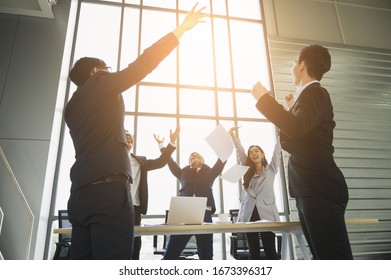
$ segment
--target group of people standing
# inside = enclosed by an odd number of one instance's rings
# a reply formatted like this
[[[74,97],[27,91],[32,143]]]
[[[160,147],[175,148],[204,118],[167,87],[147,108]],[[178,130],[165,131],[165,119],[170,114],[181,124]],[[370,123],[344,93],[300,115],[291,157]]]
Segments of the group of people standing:
[[[171,157],[179,134],[179,128],[170,133],[170,142],[165,148],[162,138],[154,136],[162,151],[160,158],[152,160],[132,154],[133,136],[124,129],[124,105],[122,93],[145,77],[177,46],[182,35],[196,26],[206,15],[195,5],[180,25],[143,52],[136,60],[123,70],[111,74],[105,62],[97,58],[84,57],[78,60],[70,71],[70,79],[77,85],[77,89],[65,108],[65,120],[70,130],[76,154],[76,160],[70,171],[72,184],[68,207],[69,217],[73,227],[70,259],[139,259],[142,238],[134,236],[134,225],[141,225],[141,216],[147,212],[148,200],[147,172],[168,165],[172,173],[181,183],[180,196],[202,196],[208,198],[204,222],[211,222],[216,209],[212,191],[213,182],[222,171],[225,163],[218,159],[212,168],[206,165],[201,154],[192,153],[189,158],[189,164],[182,169]],[[278,103],[259,82],[254,85],[252,90],[257,109],[279,129],[279,135],[272,158],[269,164],[261,147],[254,145],[245,153],[238,136],[238,127],[230,128],[229,133],[233,140],[239,162],[250,167],[243,178],[243,189],[239,213],[239,221],[247,222],[261,219],[279,221],[273,188],[274,179],[281,161],[281,149],[290,153],[288,166],[289,194],[296,199],[301,225],[314,259],[353,259],[344,218],[348,197],[347,186],[343,175],[334,161],[332,140],[334,127],[333,110],[329,94],[320,84],[323,74],[330,70],[331,60],[327,48],[312,44],[302,50],[292,69],[293,81],[297,89],[296,94],[285,97],[287,109]],[[190,238],[189,234],[171,237],[163,259],[176,259]],[[213,236],[209,234],[196,235],[199,259],[213,259]],[[275,236],[273,232],[263,232],[261,236],[267,257],[271,259],[279,259],[275,246]],[[246,236],[250,250],[250,259],[259,258],[259,233],[247,233]]]

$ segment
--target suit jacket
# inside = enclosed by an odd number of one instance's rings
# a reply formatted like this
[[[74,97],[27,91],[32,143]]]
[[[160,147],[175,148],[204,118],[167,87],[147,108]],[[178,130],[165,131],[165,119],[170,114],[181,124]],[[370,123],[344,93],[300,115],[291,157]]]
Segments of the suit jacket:
[[[288,165],[289,193],[293,197],[316,196],[338,202],[348,202],[348,193],[346,181],[342,173],[335,163],[333,155],[334,151],[333,143],[333,130],[335,126],[333,109],[329,93],[317,83],[312,83],[301,94],[293,106],[290,111],[286,111],[275,99],[268,95],[262,96],[257,102],[256,107],[263,115],[280,129],[280,136],[282,148],[290,153]]]
[[[211,207],[211,214],[215,214],[216,208],[212,189],[214,181],[217,177],[222,171],[225,165],[219,158],[211,169],[207,164],[203,164],[200,170],[196,172],[189,167],[191,166],[185,166],[182,170],[177,164],[171,157],[168,164],[170,170],[175,177],[179,180],[181,187],[180,192],[179,190],[181,196],[188,196],[207,197],[207,206]]]
[[[144,156],[139,156],[132,154],[130,155],[133,157],[140,163],[140,180],[139,184],[140,214],[147,214],[148,202],[148,180],[147,176],[148,171],[161,168],[166,165],[171,156],[173,152],[176,148],[169,144],[162,153],[159,158],[153,159],[148,159]]]
[[[276,204],[276,200],[274,190],[274,182],[281,160],[281,144],[278,138],[270,164],[268,164],[260,175],[254,175],[250,183],[249,188],[243,189],[240,201],[241,201],[238,216],[238,222],[249,222],[255,206],[256,205],[259,216],[261,220],[280,221],[278,210]],[[247,156],[243,147],[239,139],[238,138],[233,141],[240,164],[244,165]]]
[[[126,68],[115,73],[98,72],[87,80],[83,85],[79,86],[66,106],[64,116],[72,138],[76,155],[76,159],[70,173],[72,183],[71,192],[105,177],[118,173],[132,175],[124,130],[124,102],[121,93],[141,80],[157,66],[178,44],[177,38],[171,32],[147,49],[132,63]]]

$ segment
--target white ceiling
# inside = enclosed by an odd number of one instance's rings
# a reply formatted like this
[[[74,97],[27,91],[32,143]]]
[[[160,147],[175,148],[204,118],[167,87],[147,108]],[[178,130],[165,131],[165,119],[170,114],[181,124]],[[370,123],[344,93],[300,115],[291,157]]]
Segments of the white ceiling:
[[[50,18],[54,18],[52,10],[52,5],[55,5],[57,2],[57,0],[0,0],[0,13],[12,14],[19,15],[39,17]]]

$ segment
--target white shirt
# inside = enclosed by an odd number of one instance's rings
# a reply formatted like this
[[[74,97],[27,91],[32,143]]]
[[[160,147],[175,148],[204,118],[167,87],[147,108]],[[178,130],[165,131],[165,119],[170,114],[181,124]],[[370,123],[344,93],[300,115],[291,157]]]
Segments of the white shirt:
[[[140,164],[137,160],[137,159],[132,156],[130,156],[130,160],[132,173],[132,178],[133,182],[131,185],[131,193],[134,207],[135,206],[140,206],[139,191],[140,179],[141,175],[141,171]]]
[[[314,80],[302,86],[297,88],[295,94],[294,94],[295,96],[295,100],[297,100],[302,92],[303,92],[305,88],[309,86],[310,84],[317,83],[321,83],[317,80]]]

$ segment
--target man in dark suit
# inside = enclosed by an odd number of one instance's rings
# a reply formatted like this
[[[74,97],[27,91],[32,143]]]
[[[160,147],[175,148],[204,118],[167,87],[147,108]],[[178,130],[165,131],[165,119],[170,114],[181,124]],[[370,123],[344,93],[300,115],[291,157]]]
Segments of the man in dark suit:
[[[135,61],[122,70],[111,74],[105,62],[97,58],[84,57],[78,60],[71,70],[69,76],[71,81],[77,85],[77,89],[65,108],[65,120],[69,128],[76,154],[76,159],[70,173],[72,183],[70,197],[68,201],[69,220],[72,224],[71,259],[131,259],[133,251],[134,211],[129,186],[131,179],[131,170],[124,130],[124,104],[122,93],[141,80],[158,66],[158,64],[178,46],[181,36],[200,22],[206,15],[202,13],[203,8],[196,11],[195,5],[180,25],[143,52]]]
[[[296,203],[302,228],[314,259],[352,259],[352,253],[346,227],[344,215],[348,200],[348,191],[344,176],[336,164],[333,156],[334,148],[332,144],[333,138],[333,130],[335,126],[333,109],[329,93],[319,84],[322,77],[331,68],[331,58],[327,49],[318,45],[311,45],[302,49],[298,58],[294,63],[292,70],[293,81],[297,88],[295,96],[291,94],[287,96],[285,100],[288,105],[289,111],[287,111],[280,105],[276,101],[259,82],[254,85],[252,92],[257,101],[256,107],[263,115],[280,129],[280,136],[282,148],[290,153],[288,165],[289,194],[296,199]]]
[[[221,174],[226,162],[223,163],[219,158],[212,168],[205,164],[203,157],[199,153],[193,152],[189,158],[189,164],[183,168],[179,167],[177,163],[172,158],[168,161],[168,165],[171,172],[179,181],[182,188],[179,190],[180,196],[186,196],[207,197],[207,207],[204,218],[204,222],[212,222],[212,216],[216,210],[212,187],[215,180],[219,174]],[[178,259],[181,253],[190,239],[192,235],[172,235],[168,242],[166,251],[163,258],[165,260],[173,260]],[[196,234],[197,253],[200,260],[209,260],[213,259],[213,234]],[[162,152],[164,152],[163,141],[157,137],[155,137]]]
[[[179,126],[173,134],[170,130],[170,142],[158,158],[154,159],[148,159],[144,156],[134,155],[131,151],[133,147],[134,140],[132,134],[125,130],[128,151],[130,154],[130,159],[133,181],[131,185],[131,192],[135,215],[135,225],[141,225],[141,215],[147,214],[148,202],[148,171],[161,168],[166,165],[172,154],[176,148],[176,143],[179,133]],[[140,260],[140,252],[142,243],[141,236],[134,237],[134,244],[132,260]]]

